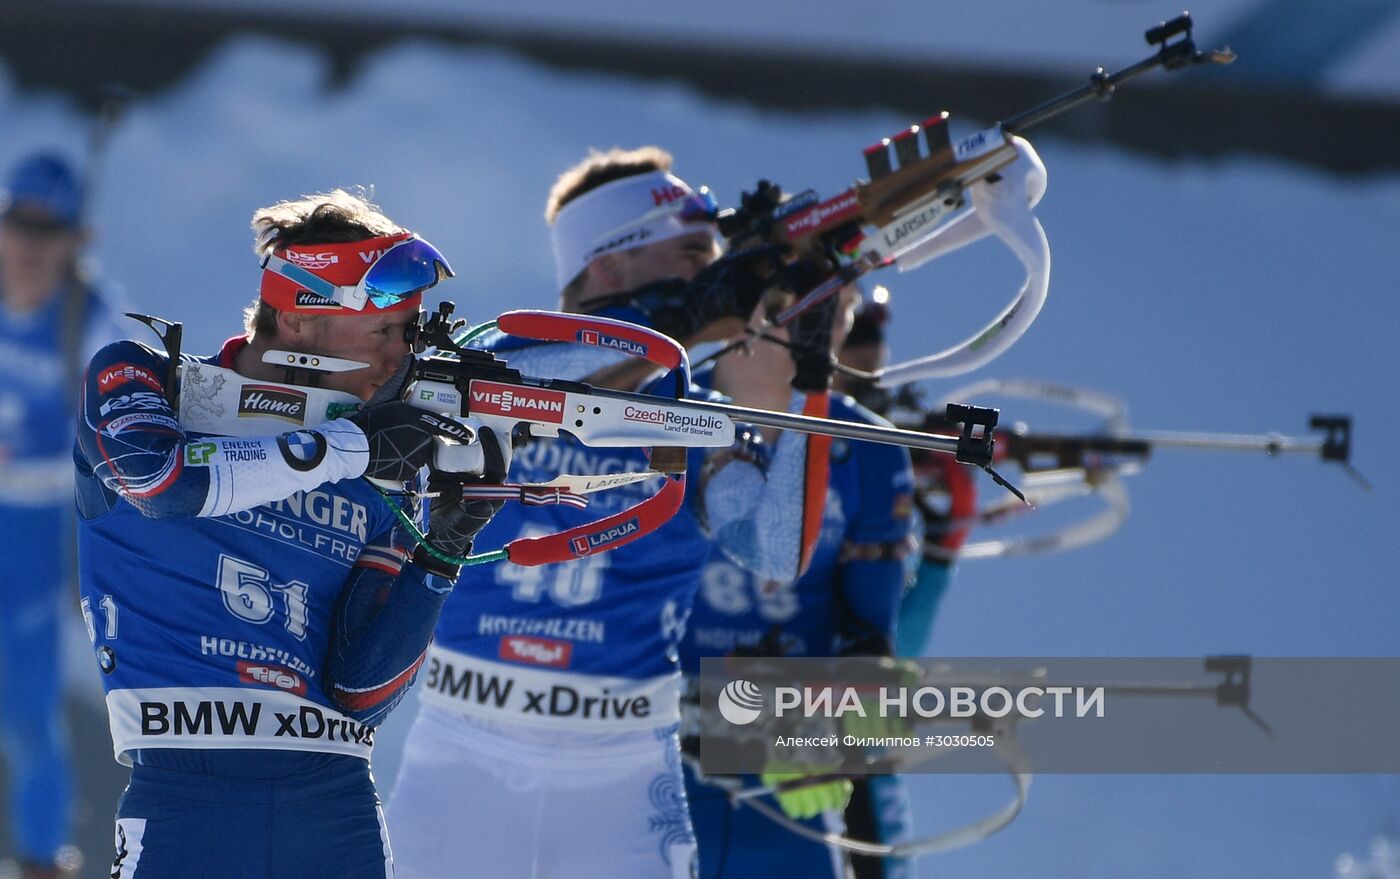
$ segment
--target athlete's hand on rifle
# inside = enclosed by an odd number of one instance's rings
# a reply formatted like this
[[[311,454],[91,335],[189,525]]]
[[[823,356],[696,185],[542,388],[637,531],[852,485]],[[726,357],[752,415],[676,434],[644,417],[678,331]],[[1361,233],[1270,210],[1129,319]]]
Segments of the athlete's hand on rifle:
[[[840,296],[833,295],[798,315],[789,325],[789,350],[796,370],[791,384],[794,389],[807,393],[822,393],[829,390],[834,366],[832,352],[832,328],[838,312]]]
[[[791,819],[800,820],[811,818],[829,810],[843,811],[848,804],[853,791],[853,784],[848,780],[841,779],[779,792],[774,795],[784,813]],[[822,773],[810,771],[800,772],[783,771],[778,767],[761,774],[761,782],[766,786],[773,786],[786,782],[800,781]]]
[[[365,433],[369,447],[369,463],[364,475],[368,478],[400,483],[410,482],[421,469],[433,461],[436,437],[469,443],[472,439],[471,430],[454,419],[419,408],[407,402],[395,400],[366,406],[347,418]]]
[[[474,537],[502,507],[503,500],[463,496],[464,489],[471,484],[497,485],[504,482],[510,465],[511,451],[509,440],[489,427],[482,426],[477,431],[477,437],[471,448],[480,450],[480,470],[471,472],[452,472],[434,470],[429,481],[429,491],[435,493],[430,503],[428,538],[433,547],[443,554],[458,558],[471,554]],[[460,567],[435,557],[420,544],[414,551],[414,561],[430,572],[455,581]]]
[[[652,318],[657,330],[685,343],[737,335],[773,281],[773,269],[787,250],[785,246],[764,245],[728,254],[703,269],[674,296],[669,297],[653,311]],[[733,324],[718,333],[712,331],[721,321]]]

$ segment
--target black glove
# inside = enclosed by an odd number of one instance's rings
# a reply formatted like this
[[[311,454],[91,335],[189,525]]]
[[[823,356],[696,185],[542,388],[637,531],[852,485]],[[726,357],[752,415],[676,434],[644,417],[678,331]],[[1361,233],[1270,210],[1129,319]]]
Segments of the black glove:
[[[748,319],[769,286],[774,264],[781,253],[787,250],[786,245],[757,247],[726,255],[703,269],[689,282],[672,279],[651,284],[617,297],[608,297],[606,303],[626,302],[644,313],[654,329],[679,340],[689,339],[719,320],[727,318]]]
[[[791,383],[794,389],[807,393],[821,393],[829,390],[834,367],[831,350],[832,327],[837,311],[840,295],[835,294],[803,312],[789,323],[790,352],[796,368],[796,373]]]
[[[484,462],[480,477],[460,474],[435,474],[429,481],[429,490],[437,493],[430,502],[428,538],[434,548],[447,555],[463,557],[471,553],[474,537],[502,507],[503,501],[462,497],[464,483],[498,484],[504,482],[509,465],[509,446],[490,427],[482,427],[476,437],[483,450]],[[413,561],[429,572],[456,581],[460,567],[436,558],[420,544],[413,553]]]
[[[467,442],[472,432],[457,421],[401,401],[392,401],[375,405],[368,405],[347,419],[362,429],[368,438],[370,460],[364,475],[369,478],[402,483],[411,481],[421,468],[431,462],[434,448],[433,439],[439,436]]]

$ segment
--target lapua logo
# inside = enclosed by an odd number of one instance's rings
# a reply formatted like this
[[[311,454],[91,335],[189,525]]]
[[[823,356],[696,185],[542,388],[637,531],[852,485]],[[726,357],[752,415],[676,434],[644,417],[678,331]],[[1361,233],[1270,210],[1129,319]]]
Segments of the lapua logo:
[[[607,547],[637,533],[640,529],[640,521],[635,517],[623,523],[594,533],[576,537],[571,540],[571,547],[576,555],[583,556]]]
[[[576,338],[580,343],[618,350],[637,356],[647,356],[647,345],[624,338],[604,333],[594,330],[585,329],[579,331]]]
[[[307,406],[307,394],[280,386],[274,385],[246,384],[240,388],[238,407],[238,417],[272,417],[298,424],[304,423]]]

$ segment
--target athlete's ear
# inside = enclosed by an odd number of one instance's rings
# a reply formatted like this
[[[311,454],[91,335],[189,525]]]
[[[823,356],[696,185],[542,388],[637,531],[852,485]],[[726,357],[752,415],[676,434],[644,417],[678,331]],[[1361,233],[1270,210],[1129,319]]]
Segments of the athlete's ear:
[[[310,328],[310,319],[314,316],[288,311],[279,311],[277,315],[278,337],[287,342],[293,343],[303,341]]]

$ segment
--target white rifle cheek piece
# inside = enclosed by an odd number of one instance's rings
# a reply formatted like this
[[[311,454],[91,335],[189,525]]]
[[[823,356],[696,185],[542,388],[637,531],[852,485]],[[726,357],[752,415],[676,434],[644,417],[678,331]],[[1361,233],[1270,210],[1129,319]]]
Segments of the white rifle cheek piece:
[[[1026,268],[1027,276],[1017,296],[991,323],[965,341],[935,354],[891,366],[879,371],[879,385],[890,388],[915,380],[956,376],[978,369],[1000,355],[1020,338],[1037,317],[1048,295],[1050,260],[1049,242],[1032,210],[1045,192],[1047,178],[1044,166],[1030,143],[1019,136],[1011,138],[1019,157],[1001,170],[998,182],[979,181],[968,187],[973,208],[933,233],[927,239],[900,254],[896,262],[901,271],[907,271],[994,233]]]

